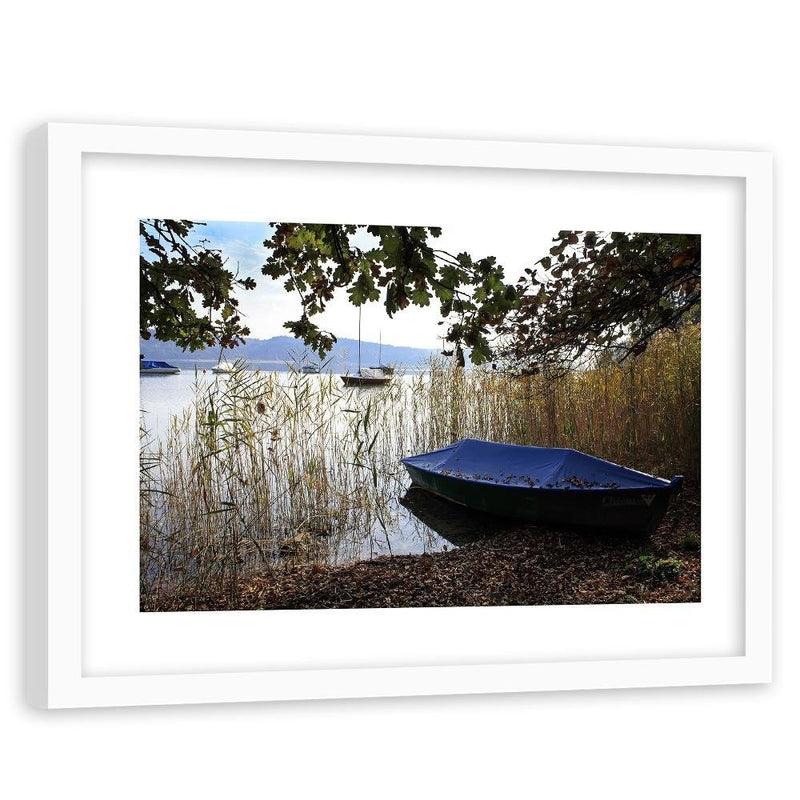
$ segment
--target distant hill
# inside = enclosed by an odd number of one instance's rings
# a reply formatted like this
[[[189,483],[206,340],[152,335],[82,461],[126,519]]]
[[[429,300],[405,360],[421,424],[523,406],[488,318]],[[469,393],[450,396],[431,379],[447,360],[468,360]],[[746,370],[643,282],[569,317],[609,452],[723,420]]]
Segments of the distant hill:
[[[319,364],[319,358],[299,340],[286,336],[279,336],[268,339],[249,338],[245,344],[234,349],[225,351],[225,357],[231,362],[238,358],[243,358],[258,366],[275,370],[285,370],[287,363],[301,365],[306,363]],[[207,368],[217,363],[219,356],[219,348],[211,348],[194,352],[184,351],[173,343],[153,339],[140,341],[140,351],[147,359],[167,361],[182,368]],[[393,365],[399,368],[412,369],[420,366],[439,351],[385,344],[380,347],[381,359],[384,365]],[[358,364],[358,340],[340,338],[325,361],[326,368],[336,372],[356,372]],[[378,366],[379,343],[361,341],[361,367]]]

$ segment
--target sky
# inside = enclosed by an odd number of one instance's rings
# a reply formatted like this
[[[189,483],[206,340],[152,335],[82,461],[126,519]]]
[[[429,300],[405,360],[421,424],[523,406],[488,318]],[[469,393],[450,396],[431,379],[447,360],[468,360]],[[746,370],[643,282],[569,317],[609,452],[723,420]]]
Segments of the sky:
[[[261,269],[269,252],[262,243],[271,236],[271,227],[265,222],[208,221],[205,225],[196,227],[192,240],[207,239],[206,247],[221,250],[227,260],[228,268],[234,270],[238,267],[241,277],[252,276],[257,284],[255,291],[239,291],[240,309],[253,338],[267,339],[275,336],[290,335],[282,323],[301,317],[299,299],[285,291],[282,281],[276,281],[262,274]],[[485,229],[472,226],[448,226],[434,242],[436,247],[454,253],[466,251],[474,258],[494,255],[505,270],[506,279],[515,282],[526,267],[531,267],[546,254],[557,231],[546,230],[533,224],[522,236],[517,226],[508,237],[487,225]],[[433,300],[428,307],[410,306],[389,319],[381,302],[368,303],[362,307],[362,340],[377,342],[380,336],[382,343],[430,349],[438,348],[447,326],[437,324],[441,320],[438,301]],[[324,330],[329,330],[339,338],[358,338],[358,311],[349,301],[345,291],[341,290],[314,321]]]

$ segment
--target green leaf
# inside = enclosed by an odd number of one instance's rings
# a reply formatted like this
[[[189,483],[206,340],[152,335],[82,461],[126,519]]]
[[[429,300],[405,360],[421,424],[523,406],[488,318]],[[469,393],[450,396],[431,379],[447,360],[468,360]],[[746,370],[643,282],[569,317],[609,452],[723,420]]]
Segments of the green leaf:
[[[424,289],[415,289],[412,293],[411,299],[413,304],[420,306],[428,306],[430,303],[430,294]]]

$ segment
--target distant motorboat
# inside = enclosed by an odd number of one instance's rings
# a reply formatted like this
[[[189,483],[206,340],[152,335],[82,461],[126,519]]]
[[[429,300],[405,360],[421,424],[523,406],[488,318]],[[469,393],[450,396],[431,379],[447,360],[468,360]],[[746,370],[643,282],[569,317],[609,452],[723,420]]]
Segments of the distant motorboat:
[[[320,374],[320,370],[319,366],[307,364],[299,368],[299,372],[304,375],[315,374]]]
[[[212,368],[212,373],[219,374],[231,374],[234,370],[234,365],[226,361],[220,361],[216,366]]]
[[[178,374],[182,371],[180,369],[163,361],[145,360],[140,361],[140,375],[148,374],[155,375],[161,375]]]

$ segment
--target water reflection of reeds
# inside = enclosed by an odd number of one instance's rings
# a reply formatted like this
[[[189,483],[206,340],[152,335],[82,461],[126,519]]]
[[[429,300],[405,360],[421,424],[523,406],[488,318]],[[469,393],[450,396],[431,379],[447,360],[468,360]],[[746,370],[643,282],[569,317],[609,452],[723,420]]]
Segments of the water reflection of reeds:
[[[234,600],[243,578],[256,569],[270,569],[283,563],[339,563],[397,551],[440,549],[443,545],[429,511],[414,517],[401,503],[409,483],[399,458],[441,447],[465,436],[521,444],[573,447],[650,472],[699,476],[699,330],[689,329],[681,335],[665,335],[642,356],[621,368],[613,363],[551,383],[540,375],[519,379],[487,369],[462,370],[444,362],[433,363],[425,374],[397,376],[385,387],[367,391],[344,388],[336,375],[308,376],[246,370],[241,363],[230,377],[198,376],[192,408],[171,419],[167,431],[156,440],[142,428],[141,467],[141,591],[149,596],[178,585],[185,591],[200,590],[211,582],[228,588]],[[442,536],[457,544],[459,523]]]

